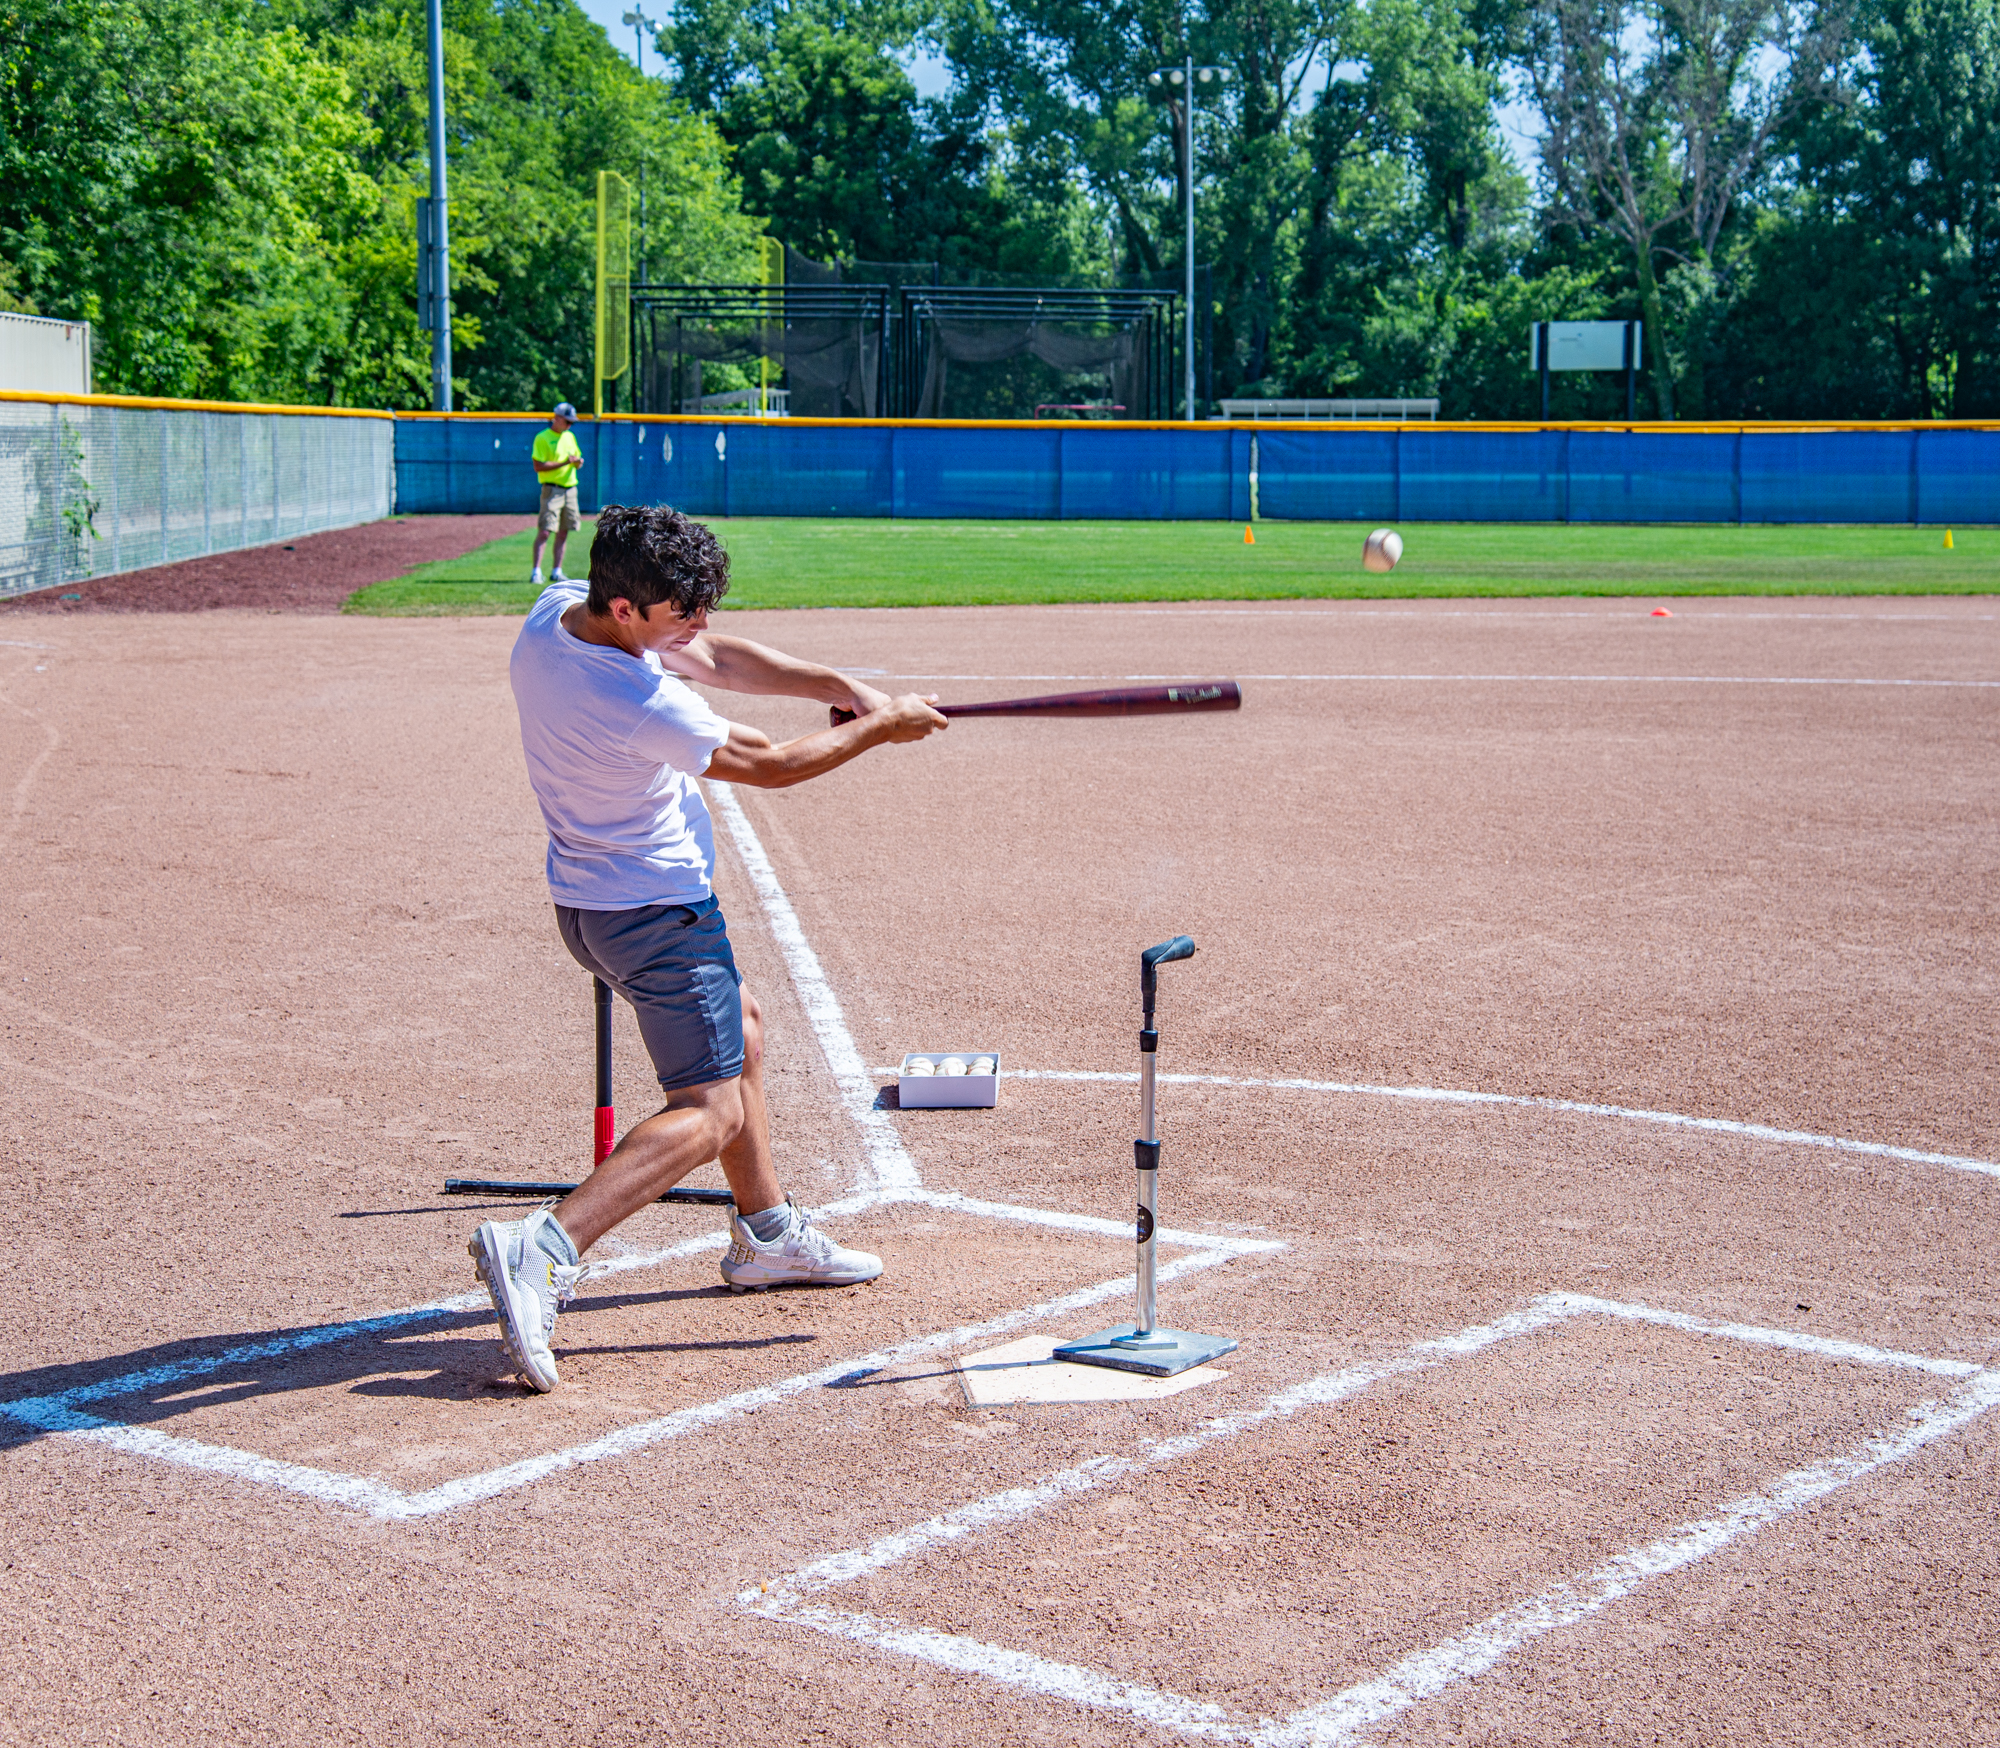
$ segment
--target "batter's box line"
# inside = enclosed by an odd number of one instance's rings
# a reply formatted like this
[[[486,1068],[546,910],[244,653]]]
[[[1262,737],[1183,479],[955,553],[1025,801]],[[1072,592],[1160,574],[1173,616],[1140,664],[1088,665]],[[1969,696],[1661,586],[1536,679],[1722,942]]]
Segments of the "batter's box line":
[[[888,1368],[1081,1310],[1135,1289],[1135,1275],[1125,1274],[970,1325],[931,1334],[620,1429],[588,1441],[410,1494],[366,1477],[282,1461],[236,1447],[206,1443],[105,1418],[82,1406],[368,1335],[403,1333],[444,1316],[486,1307],[484,1292],[457,1295],[373,1317],[319,1327],[80,1385],[69,1390],[0,1404],[0,1414],[44,1434],[67,1436],[132,1455],[277,1489],[384,1519],[418,1519],[496,1496],[582,1465],[617,1458],[723,1423],[815,1389],[837,1387]],[[946,1193],[909,1190],[851,1196],[820,1213],[853,1213],[880,1206],[917,1202],[977,1217],[1014,1220],[1081,1235],[1131,1237],[1129,1225],[1051,1210],[983,1202]],[[1159,1268],[1163,1282],[1249,1256],[1284,1249],[1279,1242],[1161,1231],[1162,1241],[1191,1250]],[[619,1257],[592,1266],[593,1279],[722,1248],[723,1238],[712,1233],[658,1251]]]
[[[1706,1320],[1642,1305],[1558,1292],[1501,1319],[1417,1344],[1399,1355],[1321,1375],[1277,1393],[1256,1408],[1211,1420],[1191,1434],[1152,1443],[1135,1454],[1099,1456],[1032,1485],[992,1495],[857,1548],[827,1557],[738,1596],[738,1605],[750,1613],[1021,1690],[1117,1713],[1192,1737],[1276,1748],[1340,1748],[1459,1682],[1485,1674],[1516,1649],[1556,1629],[1585,1621],[1651,1580],[1687,1567],[1966,1426],[2000,1404],[2000,1370],[1769,1328]],[[1602,1315],[1868,1366],[1914,1370],[1961,1383],[1948,1397],[1915,1405],[1900,1428],[1878,1432],[1852,1450],[1785,1473],[1763,1487],[1493,1614],[1470,1629],[1283,1719],[1232,1718],[1222,1707],[1028,1652],[871,1614],[840,1610],[816,1599],[836,1588],[922,1554],[1007,1525],[1299,1412],[1348,1400],[1386,1379],[1428,1368],[1583,1315]]]
[[[1159,1083],[1262,1091],[1325,1093],[1461,1106],[1509,1107],[1596,1117],[1888,1159],[1902,1162],[1935,1165],[2000,1179],[2000,1161],[1741,1121],[1576,1100],[1460,1089],[1336,1082],[1296,1078],[1257,1078],[1195,1073],[1160,1073]],[[1017,1068],[1006,1070],[1006,1079],[1067,1083],[1136,1083],[1140,1077],[1133,1072]],[[876,1070],[883,1075],[898,1072],[894,1066]]]

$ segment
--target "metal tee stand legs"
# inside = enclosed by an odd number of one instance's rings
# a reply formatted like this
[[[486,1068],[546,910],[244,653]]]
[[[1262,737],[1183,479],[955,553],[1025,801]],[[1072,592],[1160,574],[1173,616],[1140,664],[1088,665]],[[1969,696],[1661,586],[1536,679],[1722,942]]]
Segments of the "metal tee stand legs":
[[[616,1146],[616,1119],[613,1097],[612,1029],[613,1025],[612,991],[603,979],[593,976],[595,1063],[595,1096],[593,1150],[593,1166],[600,1165]]]
[[[616,1114],[613,1102],[613,991],[605,981],[593,976],[594,1050],[593,1168],[602,1164],[617,1144]],[[570,1195],[579,1185],[568,1182],[468,1179],[446,1179],[443,1194],[544,1200]],[[727,1189],[674,1187],[657,1198],[662,1203],[733,1206],[733,1194]]]
[[[1155,1096],[1158,1035],[1154,1025],[1158,965],[1192,957],[1195,949],[1192,939],[1184,935],[1145,950],[1141,956],[1141,984],[1144,1024],[1140,1037],[1141,1065],[1141,1137],[1134,1143],[1138,1175],[1137,1250],[1137,1321],[1112,1327],[1054,1350],[1053,1358],[1161,1377],[1171,1377],[1236,1350],[1235,1339],[1160,1328],[1156,1324],[1158,1178],[1160,1147],[1157,1136]]]

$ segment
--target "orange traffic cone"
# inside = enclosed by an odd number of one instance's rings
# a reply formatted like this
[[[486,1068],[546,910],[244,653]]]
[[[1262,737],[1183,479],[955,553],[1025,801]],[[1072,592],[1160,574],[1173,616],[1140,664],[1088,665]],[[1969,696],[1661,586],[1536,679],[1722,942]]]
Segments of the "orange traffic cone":
[[[1248,525],[1244,527],[1243,544],[1255,544],[1255,537],[1252,528]]]

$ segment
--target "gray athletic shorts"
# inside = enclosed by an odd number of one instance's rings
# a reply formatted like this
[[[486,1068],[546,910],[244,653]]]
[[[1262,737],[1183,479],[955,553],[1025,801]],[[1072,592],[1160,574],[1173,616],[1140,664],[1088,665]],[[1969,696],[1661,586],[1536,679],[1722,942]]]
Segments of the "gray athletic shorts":
[[[694,906],[660,905],[617,911],[582,910],[558,905],[555,909],[562,938],[575,959],[631,1003],[662,1089],[667,1092],[740,1076],[745,1057],[739,974],[717,900],[711,895]]]

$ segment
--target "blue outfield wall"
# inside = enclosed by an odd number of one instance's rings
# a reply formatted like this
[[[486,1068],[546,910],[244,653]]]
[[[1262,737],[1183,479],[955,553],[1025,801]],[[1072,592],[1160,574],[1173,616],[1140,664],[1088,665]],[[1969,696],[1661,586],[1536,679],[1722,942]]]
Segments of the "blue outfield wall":
[[[2000,429],[1651,430],[1551,428],[1045,425],[612,419],[577,427],[586,462],[580,484],[586,512],[609,502],[667,502],[696,515],[1022,519],[1295,520],[1682,523],[2000,523]],[[541,418],[400,416],[395,423],[397,509],[409,513],[532,512],[538,495],[528,452]]]

